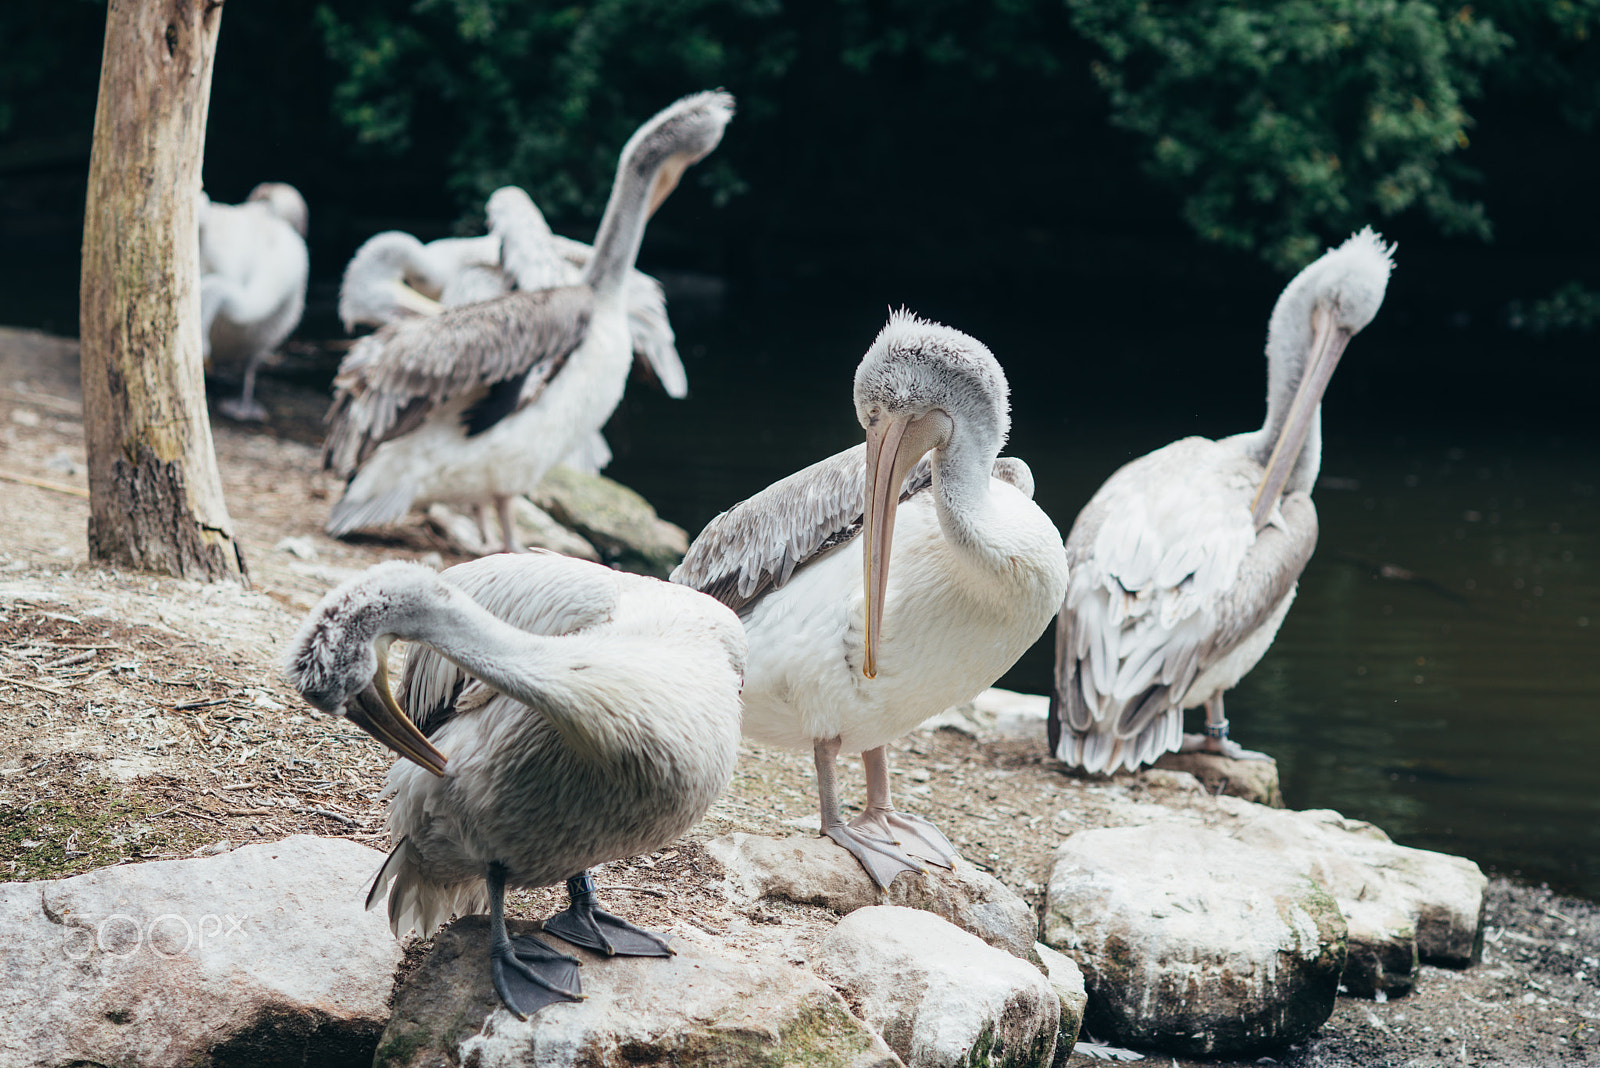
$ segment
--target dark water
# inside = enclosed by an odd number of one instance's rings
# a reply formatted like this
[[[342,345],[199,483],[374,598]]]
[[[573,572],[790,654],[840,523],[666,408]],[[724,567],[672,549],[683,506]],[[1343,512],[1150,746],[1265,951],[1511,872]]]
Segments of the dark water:
[[[1328,807],[1376,823],[1401,842],[1465,855],[1498,872],[1600,899],[1600,500],[1600,440],[1495,430],[1474,418],[1418,430],[1399,414],[1341,418],[1338,380],[1328,405],[1323,481],[1316,492],[1322,537],[1289,617],[1268,655],[1228,698],[1236,739],[1277,757],[1287,802],[1295,808]],[[633,389],[611,431],[619,455],[610,473],[640,490],[666,515],[694,530],[717,512],[796,468],[860,440],[849,396],[852,369],[883,319],[883,305],[845,300],[832,307],[782,299],[730,304],[719,316],[683,317],[679,329],[694,394],[679,404]],[[1104,388],[1119,372],[1095,372],[1095,397],[1075,396],[1046,340],[998,323],[987,332],[951,313],[948,318],[990,341],[1013,382],[1014,425],[1009,452],[1028,460],[1039,483],[1037,499],[1065,533],[1082,504],[1120,463],[1187,433],[1227,434],[1259,422],[1259,327],[1247,322],[1229,342],[1245,396],[1235,399],[1147,405],[1135,360],[1125,389]],[[1002,683],[1040,693],[1048,686],[1050,652],[1042,640]],[[1163,327],[1154,323],[1130,345],[1164,343]],[[1199,364],[1191,370],[1198,390],[1209,373]]]

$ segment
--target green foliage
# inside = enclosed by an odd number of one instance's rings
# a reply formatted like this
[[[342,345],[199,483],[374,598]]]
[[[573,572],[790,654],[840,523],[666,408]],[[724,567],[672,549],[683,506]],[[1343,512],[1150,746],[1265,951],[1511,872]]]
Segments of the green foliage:
[[[364,145],[395,153],[407,151],[423,116],[447,128],[453,187],[464,203],[479,203],[488,192],[509,182],[525,186],[548,214],[597,214],[609,189],[617,151],[639,122],[683,93],[721,85],[769,87],[783,76],[793,58],[792,40],[782,31],[759,37],[751,48],[728,48],[730,26],[769,24],[781,10],[777,0],[598,0],[589,4],[560,4],[507,0],[358,0],[320,6],[317,14],[331,57],[347,74],[334,91],[334,109]],[[692,175],[725,198],[740,188],[729,168],[715,159]]]
[[[1600,293],[1585,289],[1581,283],[1574,281],[1561,286],[1549,297],[1527,303],[1515,300],[1508,308],[1507,323],[1515,329],[1526,329],[1538,336],[1570,330],[1584,332],[1600,327]]]
[[[1455,188],[1468,173],[1450,158],[1468,143],[1464,100],[1479,93],[1479,72],[1506,52],[1511,38],[1467,7],[1447,11],[1424,0],[1203,0],[1187,3],[1152,0],[1066,0],[1077,28],[1103,51],[1093,71],[1110,98],[1113,122],[1144,139],[1149,172],[1181,191],[1185,220],[1205,240],[1256,252],[1279,269],[1292,270],[1312,258],[1321,246],[1359,226],[1418,206],[1444,233],[1489,237],[1489,224],[1481,205],[1461,198]]]
[[[1499,90],[1547,100],[1571,127],[1586,133],[1593,131],[1600,116],[1600,0],[1488,0],[1475,8],[1510,34],[1516,44],[1496,67],[1487,73],[1491,92]]]

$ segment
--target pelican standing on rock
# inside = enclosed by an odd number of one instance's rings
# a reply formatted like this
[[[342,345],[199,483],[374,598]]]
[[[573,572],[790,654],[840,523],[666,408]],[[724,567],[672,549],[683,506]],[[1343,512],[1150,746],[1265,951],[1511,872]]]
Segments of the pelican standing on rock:
[[[1381,305],[1392,266],[1392,250],[1368,227],[1306,267],[1286,287],[1272,312],[1267,339],[1267,415],[1262,429],[1218,440],[1185,438],[1129,463],[1107,480],[1078,516],[1066,544],[1073,578],[1057,621],[1055,670],[1048,724],[1051,750],[1067,764],[1104,774],[1148,764],[1168,750],[1206,750],[1234,757],[1265,758],[1230,741],[1222,696],[1261,659],[1294,599],[1297,580],[1315,548],[1318,528],[1310,493],[1320,466],[1320,402],[1347,341],[1371,321]],[[1182,709],[1206,706],[1206,734],[1182,734]]]
[[[267,413],[253,395],[256,374],[264,358],[293,332],[304,312],[309,266],[307,247],[308,209],[301,194],[287,183],[269,182],[256,186],[242,205],[213,204],[202,192],[199,216],[202,334],[203,353],[208,361],[238,364],[242,374],[241,396],[219,402],[220,411],[240,421],[260,421]]]
[[[822,832],[852,853],[881,887],[903,870],[926,871],[916,858],[948,867],[959,854],[932,822],[893,810],[886,744],[951,705],[969,701],[1003,674],[1047,626],[1067,588],[1067,569],[1060,532],[1031,500],[1032,476],[1019,459],[996,459],[1009,430],[1007,381],[989,349],[965,334],[902,312],[893,314],[855,372],[854,402],[867,441],[776,483],[708,523],[671,578],[711,594],[741,613],[749,643],[743,732],[761,742],[814,752]],[[867,809],[847,825],[840,816],[834,778],[839,751],[862,752],[867,784]]]
[[[284,665],[290,683],[320,710],[342,713],[402,756],[388,773],[389,825],[395,845],[368,894],[369,909],[386,898],[391,927],[398,938],[414,927],[425,938],[452,915],[490,910],[492,981],[505,1006],[521,1017],[555,1001],[581,997],[576,960],[534,936],[509,937],[504,922],[504,889],[567,883],[571,906],[543,926],[567,941],[608,954],[666,956],[666,939],[597,909],[589,866],[665,847],[701,817],[732,776],[738,743],[745,637],[733,612],[692,590],[545,552],[486,557],[437,574],[417,563],[380,563],[327,595],[300,627]],[[388,646],[396,639],[418,642],[406,660],[401,708],[390,693],[386,668]]]
[[[401,519],[412,507],[439,501],[475,506],[492,499],[499,513],[506,549],[517,549],[511,499],[535,489],[548,469],[602,426],[621,399],[631,358],[626,285],[649,216],[670,193],[685,169],[717,147],[734,105],[727,93],[707,92],[685,97],[646,122],[625,145],[592,256],[576,285],[519,292],[390,325],[358,343],[340,364],[323,463],[350,480],[324,526],[334,537]]]

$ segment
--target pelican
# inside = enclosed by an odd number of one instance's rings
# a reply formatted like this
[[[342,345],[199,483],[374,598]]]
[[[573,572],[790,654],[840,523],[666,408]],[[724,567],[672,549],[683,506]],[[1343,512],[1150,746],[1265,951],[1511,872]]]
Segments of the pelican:
[[[1073,578],[1057,621],[1055,671],[1048,722],[1050,749],[1064,762],[1099,774],[1136,768],[1171,750],[1206,750],[1237,758],[1266,758],[1229,740],[1222,696],[1257,663],[1270,645],[1294,598],[1297,581],[1318,539],[1316,512],[1309,496],[1320,466],[1320,402],[1347,341],[1371,321],[1381,305],[1392,266],[1393,248],[1367,227],[1302,270],[1285,288],[1272,311],[1267,338],[1267,408],[1263,428],[1215,441],[1197,437],[1180,440],[1129,463],[1107,480],[1079,515],[1066,542]],[[1205,735],[1182,734],[1182,709],[1206,706]]]
[[[433,317],[397,322],[358,342],[340,366],[323,463],[350,480],[324,526],[334,536],[395,521],[415,506],[441,501],[475,505],[494,499],[508,551],[518,548],[510,505],[513,497],[536,489],[546,470],[603,425],[621,398],[632,353],[627,320],[627,281],[649,216],[674,188],[684,170],[717,147],[734,104],[726,92],[704,92],[678,100],[639,128],[625,146],[592,257],[575,285],[511,293],[495,299],[448,309]]]
[[[670,845],[701,817],[730,779],[736,758],[745,639],[735,614],[711,599],[664,582],[541,551],[484,558],[437,573],[421,565],[396,561],[377,565],[328,594],[303,623],[289,648],[284,669],[291,684],[316,708],[346,716],[402,756],[388,773],[389,827],[395,844],[367,895],[368,909],[385,900],[396,938],[414,928],[426,937],[452,915],[490,910],[491,976],[503,1004],[520,1018],[554,1001],[581,997],[576,960],[534,936],[508,937],[504,916],[504,890],[567,883],[570,907],[543,925],[564,940],[608,954],[667,956],[667,939],[598,909],[590,866]],[[401,707],[389,691],[386,650],[395,639],[418,642],[405,661]]]
[[[267,414],[253,395],[256,374],[263,359],[294,330],[303,314],[309,267],[306,243],[308,212],[303,196],[290,184],[271,182],[257,185],[242,205],[213,204],[202,192],[199,215],[203,355],[209,360],[220,358],[243,366],[241,396],[219,402],[219,409],[234,420],[261,421]]]
[[[854,404],[867,441],[787,477],[714,519],[698,537],[672,579],[711,594],[740,613],[749,643],[743,732],[764,743],[813,751],[822,832],[853,854],[881,887],[903,870],[926,871],[919,859],[948,867],[959,854],[932,822],[893,810],[886,744],[935,713],[971,699],[998,679],[1045,629],[1067,588],[1067,567],[1060,532],[1031,500],[1033,477],[1019,459],[996,459],[1009,431],[1007,382],[998,362],[983,344],[955,330],[901,312],[893,314],[855,372]],[[847,825],[840,817],[835,776],[838,752],[861,752],[867,783],[867,809]]]
[[[404,318],[435,315],[442,310],[444,293],[454,278],[475,268],[494,268],[497,275],[501,241],[496,234],[467,238],[441,238],[425,244],[413,235],[401,231],[385,231],[371,236],[358,248],[345,268],[339,293],[338,315],[347,333],[362,325],[379,327]],[[488,295],[494,296],[506,291],[503,287]]]

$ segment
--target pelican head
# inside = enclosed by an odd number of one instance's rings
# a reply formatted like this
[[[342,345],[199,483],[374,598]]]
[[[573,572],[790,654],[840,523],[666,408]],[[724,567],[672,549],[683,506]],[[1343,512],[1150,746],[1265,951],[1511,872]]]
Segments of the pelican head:
[[[414,235],[398,231],[386,231],[373,236],[360,246],[346,267],[341,284],[338,313],[345,330],[350,333],[357,324],[380,326],[397,319],[438,314],[442,305],[407,282],[413,277],[424,286],[437,280],[422,277],[418,270],[426,264],[426,250]]]
[[[717,90],[697,93],[682,98],[661,111],[637,130],[624,147],[622,157],[639,177],[652,182],[647,213],[652,214],[675,188],[684,171],[716,148],[734,112],[734,98],[727,92]]]
[[[1348,340],[1371,322],[1382,303],[1393,264],[1393,248],[1368,226],[1303,269],[1284,289],[1270,318],[1267,347],[1269,365],[1268,432],[1275,432],[1272,451],[1252,509],[1258,529],[1263,524],[1300,459],[1302,449],[1316,421],[1321,400]]]
[[[342,714],[393,751],[437,775],[443,775],[447,759],[425,737],[395,701],[388,682],[387,653],[397,631],[411,617],[427,612],[426,595],[443,596],[443,587],[434,572],[420,565],[395,561],[381,564],[330,592],[309,615],[290,644],[283,668],[286,680],[314,706],[326,712]]]
[[[247,197],[247,202],[262,202],[275,215],[287,222],[303,239],[308,231],[308,207],[302,195],[293,185],[280,182],[265,182],[257,185]]]
[[[981,467],[985,477],[1009,430],[1008,385],[998,362],[982,343],[952,328],[923,320],[904,310],[894,313],[861,362],[855,375],[854,396],[858,419],[866,433],[866,510],[864,520],[864,592],[868,622],[863,673],[875,678],[895,516],[905,478],[923,456],[933,450],[940,456],[966,448],[968,463]]]

